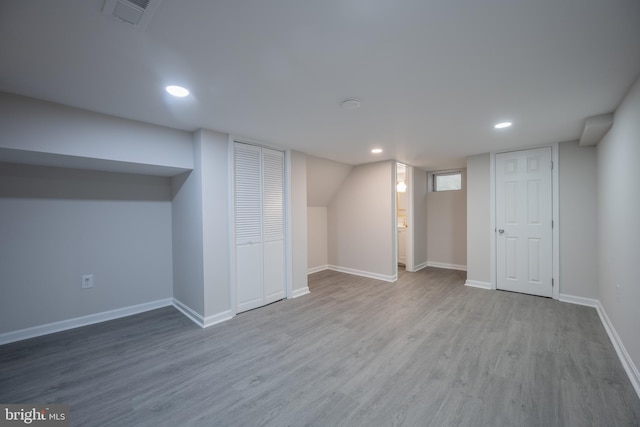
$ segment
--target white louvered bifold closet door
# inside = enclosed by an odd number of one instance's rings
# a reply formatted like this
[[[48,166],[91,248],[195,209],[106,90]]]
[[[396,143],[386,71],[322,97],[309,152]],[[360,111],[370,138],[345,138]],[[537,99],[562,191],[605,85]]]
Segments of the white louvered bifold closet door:
[[[284,153],[277,151],[263,148],[263,230],[264,252],[264,305],[285,298],[285,272],[284,203]]]
[[[285,293],[284,198],[284,153],[243,143],[235,143],[234,157],[235,183],[235,225],[237,312],[246,311],[284,298]]]
[[[235,219],[237,312],[245,311],[262,305],[263,298],[262,265],[263,252],[262,221],[262,189],[261,148],[252,145],[235,143]]]

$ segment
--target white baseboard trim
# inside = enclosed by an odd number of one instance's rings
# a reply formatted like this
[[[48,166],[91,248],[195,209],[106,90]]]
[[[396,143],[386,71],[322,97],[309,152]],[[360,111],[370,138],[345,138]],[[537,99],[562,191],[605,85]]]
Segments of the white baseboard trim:
[[[202,328],[206,328],[213,325],[217,324],[230,319],[234,316],[231,310],[227,310],[223,312],[210,316],[204,317],[198,313],[190,307],[178,300],[174,298],[173,301],[173,306],[197,325]]]
[[[558,300],[562,302],[565,302],[580,305],[592,307],[597,308],[599,304],[599,300],[565,294],[560,293]]]
[[[326,270],[329,268],[328,265],[320,265],[322,266],[313,267],[308,269],[307,273],[308,275],[322,271]]]
[[[356,275],[389,282],[393,282],[397,281],[397,275],[384,275],[376,273],[368,272],[350,268],[337,266],[333,265],[328,265],[328,269],[331,270],[344,273]]]
[[[596,309],[600,317],[602,323],[625,370],[639,398],[640,396],[640,373],[634,363],[623,344],[619,336],[599,300],[597,302]]]
[[[291,298],[296,298],[310,293],[308,286],[303,288],[297,289],[292,290],[292,294]]]
[[[416,272],[427,267],[428,266],[428,262],[424,262],[417,265],[414,265],[413,273],[414,272]]]
[[[481,289],[492,290],[493,288],[491,284],[492,283],[479,281],[472,280],[467,279],[464,285],[470,287],[479,288]]]
[[[191,308],[177,299],[173,298],[173,306],[179,311],[199,326],[204,328],[204,319],[201,315]]]
[[[204,318],[204,322],[203,329],[231,319],[235,316],[231,310],[226,310],[226,311],[209,316]]]
[[[60,321],[0,334],[0,345],[63,331],[106,321],[120,318],[172,305],[172,299],[168,298],[107,311]]]
[[[467,266],[465,265],[450,264],[446,263],[434,262],[428,261],[427,264],[428,267],[432,267],[439,268],[457,270],[463,271],[467,271]]]

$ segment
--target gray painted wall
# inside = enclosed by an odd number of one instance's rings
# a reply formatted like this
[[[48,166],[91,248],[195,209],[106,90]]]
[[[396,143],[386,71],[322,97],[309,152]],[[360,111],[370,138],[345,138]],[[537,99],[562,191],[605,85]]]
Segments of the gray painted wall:
[[[428,241],[427,224],[427,172],[415,168],[411,168],[412,173],[410,190],[413,192],[413,224],[414,228],[413,232],[414,238],[413,242],[414,246],[414,266],[423,266],[428,260],[427,245]]]
[[[600,301],[623,342],[636,367],[640,367],[640,313],[637,306],[640,299],[640,280],[638,280],[638,271],[640,232],[640,191],[638,187],[640,178],[640,78],[633,85],[615,112],[613,126],[597,147],[597,161],[598,233],[598,293]],[[620,285],[619,292],[616,285]]]
[[[307,269],[309,269],[328,266],[327,207],[340,188],[351,171],[353,166],[309,155],[306,155],[306,178],[307,228],[306,232],[307,238]]]
[[[327,227],[327,207],[307,207],[307,214],[308,263],[308,269],[320,268],[328,266]]]
[[[173,297],[204,317],[204,273],[202,249],[203,247],[201,170],[197,168],[191,172],[172,178],[171,182],[174,195],[171,206],[172,210],[172,228],[173,278]]]
[[[161,177],[106,173],[98,170],[160,174],[172,173],[192,167],[193,141],[190,133],[113,117],[19,96],[0,93],[0,159],[26,160],[42,166],[3,165],[0,181],[0,214],[2,225],[0,280],[8,302],[24,300],[24,306],[14,302],[11,307],[2,308],[2,332],[11,331],[172,297],[172,273],[171,194],[169,180]],[[82,291],[79,281],[82,274],[95,274],[95,288]],[[93,171],[64,168],[52,168],[47,165],[98,169]]]
[[[292,290],[307,289],[307,253],[308,247],[307,234],[307,157],[303,152],[291,151],[291,167],[290,171],[291,195],[291,253],[292,259],[291,272]]]
[[[229,240],[229,206],[228,135],[208,130],[200,130],[194,134],[194,171],[172,178],[173,198],[172,211],[173,259],[173,296],[203,317],[214,315],[231,309],[230,295]]]
[[[467,158],[467,238],[467,280],[479,282],[489,285],[491,281],[491,240],[492,236],[491,229],[490,180],[490,154],[482,154]]]
[[[559,206],[560,284],[560,293],[565,294],[596,299],[598,295],[597,286],[597,196],[596,192],[597,184],[597,152],[595,147],[580,147],[576,141],[560,143],[558,152],[559,194],[560,201]]]
[[[9,331],[174,296],[204,318],[231,310],[229,205],[231,201],[228,158],[228,135],[208,130],[191,133],[104,115],[0,92],[0,159],[40,163],[44,166],[2,164],[0,179],[0,204],[4,230],[20,230],[27,238],[15,244],[4,238],[0,244],[4,263],[13,265],[2,270],[2,284],[11,288],[6,294],[24,300],[22,293],[38,289],[41,283],[47,283],[47,292],[55,293],[57,289],[69,289],[56,293],[72,302],[81,274],[95,274],[96,288],[84,292],[81,308],[59,303],[58,309],[42,310],[36,304],[17,313],[17,303],[2,312],[9,320],[2,322],[2,331]],[[291,277],[294,290],[306,287],[307,256],[306,203],[306,156],[301,153],[292,153],[292,248]],[[97,241],[106,243],[95,252],[99,262],[77,245],[93,227]],[[120,173],[91,172],[69,169],[70,165],[121,172],[131,171],[148,176]],[[32,268],[29,273],[21,276],[27,262],[43,263],[51,273]],[[48,209],[52,211],[50,225],[68,230],[63,235],[47,228]],[[128,234],[121,233],[115,221],[128,225],[127,218],[141,224],[123,228]],[[333,162],[338,175],[348,173],[350,166]],[[133,272],[125,261],[139,259],[139,269]],[[70,257],[82,255],[82,263],[73,262],[57,253]],[[39,285],[23,286],[21,277],[31,280]],[[40,248],[27,250],[37,237]],[[113,251],[116,237],[124,249]],[[94,301],[86,295],[100,295],[99,301]],[[82,234],[74,229],[72,225],[82,226]],[[50,259],[62,263],[58,269]],[[171,179],[154,175],[175,175]],[[94,212],[99,206],[106,214]],[[5,234],[17,240],[14,232]],[[66,168],[51,168],[52,163]],[[19,264],[17,254],[25,258]],[[191,172],[177,174],[193,167]],[[136,282],[131,287],[129,276]],[[151,264],[154,272],[147,273]]]
[[[23,165],[0,164],[0,282],[3,288],[0,303],[0,333],[7,332],[154,301],[171,297],[171,208],[169,183],[167,178]],[[81,275],[94,274],[95,287],[81,290]]]
[[[595,148],[579,147],[576,142],[566,142],[559,144],[558,170],[559,174],[560,256],[560,293],[587,298],[597,298],[596,283],[597,272],[596,251],[596,213],[597,199],[595,189],[596,175]],[[467,269],[467,280],[477,281],[489,284],[491,280],[491,241],[493,234],[491,229],[490,182],[490,154],[484,154],[467,158]]]
[[[38,161],[47,164],[65,166],[64,162],[70,163],[75,167],[83,167],[117,171],[129,164],[129,170],[145,173],[149,171],[154,172],[160,169],[151,166],[185,169],[191,169],[193,165],[192,148],[192,137],[190,133],[159,126],[109,116],[15,95],[0,92],[0,158],[7,156],[13,158],[21,152],[30,152],[30,161]],[[43,153],[51,155],[46,157]]]
[[[229,139],[227,134],[206,130],[200,130],[194,134],[194,143],[197,148],[196,155],[197,167],[201,169],[202,227],[202,242],[204,302],[204,313],[205,317],[221,313],[231,309],[230,266],[230,220],[229,216],[230,208],[230,192],[228,151],[229,147]]]
[[[395,215],[393,199],[395,195],[395,162],[387,161],[355,166],[328,206],[327,216],[328,220],[328,264],[336,266],[384,276],[391,279],[396,273],[396,261],[393,242],[396,231]]]
[[[428,247],[427,251],[428,262],[446,264],[458,266],[467,266],[467,194],[466,171],[462,169],[462,190],[435,192],[430,190],[427,194],[427,221]]]
[[[306,164],[307,170],[307,206],[314,206],[312,207],[322,206],[327,207],[349,174],[353,166],[313,156],[307,155],[307,160]]]

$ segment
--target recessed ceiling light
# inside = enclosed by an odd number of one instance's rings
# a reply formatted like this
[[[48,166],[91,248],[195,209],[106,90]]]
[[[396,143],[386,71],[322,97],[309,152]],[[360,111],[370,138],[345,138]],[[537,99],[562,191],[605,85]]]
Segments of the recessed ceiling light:
[[[350,110],[354,110],[359,108],[361,104],[361,103],[358,99],[352,98],[344,101],[343,101],[341,105],[343,109]]]
[[[371,153],[375,154],[379,154],[382,153],[383,150],[380,148],[375,148],[371,150]]]
[[[502,122],[497,124],[496,125],[495,123],[494,128],[499,129],[510,127],[513,124],[510,122]]]
[[[189,90],[181,86],[174,85],[170,85],[165,88],[167,92],[173,96],[178,97],[185,97],[189,94]]]

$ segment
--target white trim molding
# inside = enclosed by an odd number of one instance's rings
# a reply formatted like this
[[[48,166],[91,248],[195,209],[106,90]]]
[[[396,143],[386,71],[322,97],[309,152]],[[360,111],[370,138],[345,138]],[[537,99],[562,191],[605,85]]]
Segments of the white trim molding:
[[[173,298],[173,306],[179,311],[199,326],[204,328],[204,319],[201,315],[191,308],[177,299]]]
[[[285,297],[289,298],[293,298],[293,268],[294,270],[292,249],[293,247],[293,238],[292,219],[293,215],[292,190],[291,180],[292,168],[292,156],[290,148],[284,151],[284,178],[285,212],[284,211],[285,228]],[[237,282],[236,284],[236,292],[237,290]]]
[[[467,266],[465,265],[461,265],[445,263],[428,261],[427,264],[428,267],[432,267],[439,268],[448,269],[452,270],[467,271]]]
[[[467,279],[465,282],[464,286],[472,287],[477,288],[489,290],[493,290],[492,284],[490,282],[486,282],[471,280]]]
[[[425,268],[428,267],[428,262],[424,262],[414,266],[413,272],[416,272]]]
[[[202,328],[206,328],[213,325],[217,324],[230,319],[234,317],[233,311],[229,310],[210,316],[204,317],[198,313],[190,307],[178,300],[174,298],[173,301],[173,306],[179,311],[191,320],[197,325]]]
[[[628,353],[620,337],[614,327],[601,303],[598,299],[589,298],[559,293],[557,301],[595,308],[598,314],[602,324],[608,336],[629,379],[638,397],[640,397],[640,373],[637,367]],[[466,286],[475,286],[468,283],[473,281],[467,280]]]
[[[295,289],[292,291],[292,295],[291,298],[296,298],[305,295],[310,294],[310,291],[308,287],[304,287],[299,289]]]
[[[587,298],[565,294],[560,293],[558,300],[562,302],[565,302],[580,305],[597,308],[600,302],[596,299]]]
[[[63,331],[116,319],[145,312],[172,305],[172,299],[168,298],[121,308],[106,311],[65,320],[27,328],[15,331],[0,334],[0,345]]]
[[[204,320],[203,329],[225,321],[232,319],[234,315],[231,310],[227,310],[216,314],[205,317]]]
[[[337,266],[333,265],[328,265],[328,269],[339,272],[365,277],[389,282],[393,282],[397,281],[397,275],[392,276],[388,275],[384,275],[377,273],[368,272],[350,268]]]
[[[595,308],[606,332],[611,341],[621,363],[636,393],[640,398],[640,373],[623,344],[621,339],[610,320],[604,308],[599,300],[595,299],[570,295],[559,293],[559,301],[591,307]]]
[[[308,275],[312,274],[329,269],[329,267],[327,264],[319,266],[310,268],[309,268],[307,272]]]
[[[552,152],[552,217],[553,221],[552,236],[552,278],[553,282],[552,291],[552,297],[557,300],[559,299],[560,289],[562,285],[560,278],[560,233],[559,196],[559,142],[551,144]]]
[[[623,367],[627,374],[639,398],[640,396],[640,373],[637,367],[634,363],[623,344],[621,339],[610,320],[605,310],[600,301],[597,301],[596,309],[600,317],[602,323],[610,339]]]

